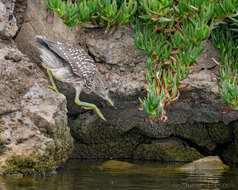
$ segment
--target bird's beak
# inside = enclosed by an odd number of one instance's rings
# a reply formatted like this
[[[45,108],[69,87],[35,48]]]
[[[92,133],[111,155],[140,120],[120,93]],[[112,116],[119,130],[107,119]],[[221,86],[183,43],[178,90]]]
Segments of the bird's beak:
[[[109,95],[109,91],[107,89],[105,92],[106,96],[105,98],[113,107],[114,105],[114,104],[112,100]]]

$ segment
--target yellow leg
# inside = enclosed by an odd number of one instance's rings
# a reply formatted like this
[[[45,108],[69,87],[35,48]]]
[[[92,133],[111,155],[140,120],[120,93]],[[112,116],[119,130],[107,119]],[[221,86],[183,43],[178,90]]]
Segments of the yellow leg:
[[[47,87],[53,89],[56,93],[60,93],[59,92],[56,86],[53,78],[52,73],[50,69],[50,68],[47,67],[47,72],[51,83],[52,84]]]
[[[94,110],[97,115],[102,119],[105,121],[106,121],[105,117],[103,115],[99,109],[98,109],[96,105],[89,103],[83,102],[78,99],[80,98],[76,96],[75,99],[75,103],[80,106],[81,106],[85,109],[90,110]]]

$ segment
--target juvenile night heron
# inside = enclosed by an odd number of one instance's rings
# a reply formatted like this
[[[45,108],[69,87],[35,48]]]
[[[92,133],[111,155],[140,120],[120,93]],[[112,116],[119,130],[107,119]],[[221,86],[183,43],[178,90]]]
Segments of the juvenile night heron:
[[[36,36],[36,40],[40,51],[40,56],[42,60],[42,66],[46,69],[50,79],[52,86],[48,86],[57,92],[58,92],[52,76],[53,75],[57,80],[71,84],[75,89],[76,92],[75,97],[75,103],[85,109],[90,110],[94,110],[98,115],[98,116],[104,120],[106,120],[100,110],[93,104],[80,101],[79,98],[81,91],[83,91],[88,94],[93,92],[99,96],[106,100],[113,106],[113,103],[109,96],[109,93],[102,76],[97,70],[94,60],[81,48],[76,48],[71,44],[67,42],[59,41],[55,41],[48,39],[44,36]]]

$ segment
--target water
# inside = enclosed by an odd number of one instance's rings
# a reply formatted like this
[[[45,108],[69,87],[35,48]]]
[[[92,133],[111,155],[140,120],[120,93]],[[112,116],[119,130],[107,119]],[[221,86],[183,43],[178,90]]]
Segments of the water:
[[[73,160],[68,162],[64,168],[59,170],[56,175],[47,177],[39,177],[35,178],[27,177],[23,178],[5,177],[0,178],[0,190],[161,190],[189,190],[187,189],[196,190],[238,190],[238,169],[234,169],[224,172],[218,171],[210,172],[206,172],[198,174],[192,173],[180,173],[170,169],[178,166],[175,164],[163,164],[155,162],[151,163],[146,162],[140,163],[135,163],[137,166],[133,168],[122,170],[101,170],[98,166],[102,165],[102,161],[87,161]]]

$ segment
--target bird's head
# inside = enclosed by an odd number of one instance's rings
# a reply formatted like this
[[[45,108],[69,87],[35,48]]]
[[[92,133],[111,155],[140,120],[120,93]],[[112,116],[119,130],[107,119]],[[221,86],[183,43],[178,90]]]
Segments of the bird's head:
[[[95,94],[96,94],[105,100],[107,100],[113,107],[114,105],[114,104],[110,96],[108,87],[107,87],[106,83],[100,73],[96,72],[95,79],[94,79],[95,81],[94,86],[94,90],[93,90]]]

